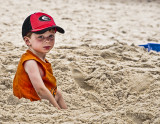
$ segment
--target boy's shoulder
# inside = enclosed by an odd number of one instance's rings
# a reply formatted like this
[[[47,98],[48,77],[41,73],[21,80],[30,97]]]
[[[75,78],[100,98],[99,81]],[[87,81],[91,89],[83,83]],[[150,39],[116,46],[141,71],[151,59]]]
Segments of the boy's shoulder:
[[[45,61],[47,62],[43,62],[39,57],[34,54],[29,50],[27,50],[26,53],[23,54],[21,58],[22,63],[24,63],[24,62],[29,60],[33,60],[44,66],[50,66],[51,64],[46,58]]]
[[[37,59],[37,58],[33,53],[28,50],[23,54],[22,55],[21,59],[28,60]]]
[[[41,60],[35,55],[30,51],[28,49],[26,52],[22,54],[20,61],[21,64],[25,64],[23,63],[29,60],[34,60],[36,62],[41,63]]]

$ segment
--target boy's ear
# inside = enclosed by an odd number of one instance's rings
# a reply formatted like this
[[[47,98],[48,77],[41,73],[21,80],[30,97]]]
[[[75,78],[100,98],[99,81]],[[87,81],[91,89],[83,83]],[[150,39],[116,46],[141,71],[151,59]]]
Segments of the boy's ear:
[[[24,36],[24,40],[27,46],[30,46],[31,45],[30,40],[30,38],[26,36]]]

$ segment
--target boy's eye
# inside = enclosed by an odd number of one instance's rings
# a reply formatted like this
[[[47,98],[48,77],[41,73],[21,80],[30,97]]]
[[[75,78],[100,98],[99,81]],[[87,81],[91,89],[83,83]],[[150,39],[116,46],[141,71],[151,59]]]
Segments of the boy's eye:
[[[45,38],[42,36],[38,36],[38,39],[42,39],[41,40]]]
[[[49,35],[50,40],[51,39],[54,39],[54,35]]]
[[[47,37],[45,37],[42,35],[37,36],[37,40],[42,41],[46,40],[50,40],[53,41],[55,37],[55,35],[51,34]]]

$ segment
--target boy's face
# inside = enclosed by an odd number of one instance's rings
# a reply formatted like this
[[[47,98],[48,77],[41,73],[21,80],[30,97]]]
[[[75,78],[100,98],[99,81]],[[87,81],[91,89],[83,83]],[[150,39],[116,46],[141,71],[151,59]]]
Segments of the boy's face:
[[[45,54],[49,52],[53,47],[55,42],[55,32],[51,31],[53,32],[49,31],[44,32],[46,33],[40,34],[32,33],[31,37],[29,38],[30,37],[25,37],[24,39],[29,48],[35,51],[36,52],[41,53],[45,53]]]

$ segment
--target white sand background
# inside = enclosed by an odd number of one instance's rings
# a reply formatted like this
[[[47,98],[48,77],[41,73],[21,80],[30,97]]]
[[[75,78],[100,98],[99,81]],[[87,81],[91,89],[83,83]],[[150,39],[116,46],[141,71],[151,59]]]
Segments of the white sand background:
[[[160,0],[80,0],[17,0],[0,0],[0,71],[0,123],[5,124],[10,123],[31,124],[35,123],[62,124],[145,124],[160,124],[160,54],[153,51],[149,52],[138,45],[153,42],[160,43]],[[21,54],[23,54],[27,48],[23,41],[21,34],[21,27],[24,20],[28,15],[39,11],[44,12],[53,16],[56,24],[64,28],[66,32],[65,34],[56,33],[56,43],[54,49],[48,54],[47,59],[52,63],[54,75],[57,79],[58,86],[62,91],[65,100],[68,106],[68,110],[57,110],[45,100],[34,102],[24,99],[20,100],[13,96],[12,89],[12,82]]]

